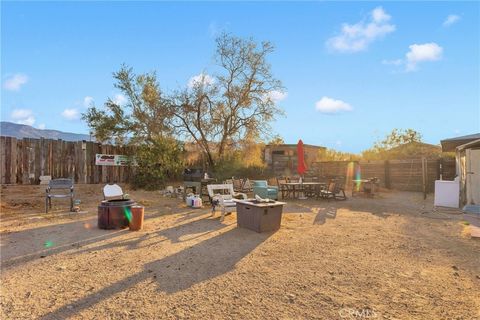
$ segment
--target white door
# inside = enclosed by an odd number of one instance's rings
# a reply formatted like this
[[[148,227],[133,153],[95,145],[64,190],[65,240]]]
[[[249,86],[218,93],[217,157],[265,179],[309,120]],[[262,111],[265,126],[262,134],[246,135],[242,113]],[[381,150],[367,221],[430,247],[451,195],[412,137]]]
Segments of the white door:
[[[473,204],[480,205],[480,149],[466,149],[466,162],[467,166],[466,179],[466,184],[467,204]]]

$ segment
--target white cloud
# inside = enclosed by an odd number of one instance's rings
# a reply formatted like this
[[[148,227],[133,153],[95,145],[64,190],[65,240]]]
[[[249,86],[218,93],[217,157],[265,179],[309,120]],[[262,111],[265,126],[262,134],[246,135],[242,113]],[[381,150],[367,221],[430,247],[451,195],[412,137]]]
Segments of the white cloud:
[[[46,125],[43,123],[38,125],[38,129],[42,129],[42,130],[46,128]]]
[[[87,108],[91,106],[94,102],[94,98],[90,96],[85,96],[83,100],[83,104],[85,108]]]
[[[190,78],[187,85],[188,85],[189,88],[193,88],[198,86],[202,86],[202,85],[207,87],[212,85],[215,83],[215,79],[209,75],[204,73],[201,73],[197,75]]]
[[[405,71],[408,72],[416,71],[419,63],[427,61],[437,61],[442,59],[443,52],[443,48],[437,44],[432,42],[433,43],[417,44],[413,44],[409,46],[409,50],[406,54],[406,59],[382,60],[382,64],[389,65],[400,66],[405,65]]]
[[[341,100],[337,100],[329,97],[323,96],[320,100],[316,102],[315,106],[316,110],[322,113],[331,114],[338,113],[344,111],[352,111],[353,109],[350,104],[347,103]]]
[[[63,117],[68,120],[76,120],[80,118],[80,113],[77,109],[73,108],[67,108],[61,113],[62,117]]]
[[[288,94],[287,92],[283,92],[278,90],[273,90],[268,93],[267,97],[272,100],[272,102],[276,103],[281,101],[287,98]]]
[[[12,111],[11,116],[12,119],[16,120],[28,117],[32,115],[32,111],[28,109],[16,109]]]
[[[389,23],[391,16],[386,13],[382,7],[376,7],[370,14],[369,21],[366,22],[362,21],[352,25],[345,22],[342,26],[341,34],[327,40],[326,44],[331,50],[344,53],[351,52],[357,52],[366,50],[371,43],[378,39],[382,38],[396,29],[395,25]]]
[[[30,116],[24,119],[18,120],[17,119],[17,123],[26,125],[33,126],[33,125],[35,122],[36,121],[34,117],[32,116]]]
[[[122,94],[116,94],[113,99],[113,102],[116,104],[121,106],[127,103],[127,98]]]
[[[19,91],[21,87],[22,86],[28,82],[28,77],[24,74],[22,74],[18,73],[11,76],[5,81],[3,86],[5,90],[14,91]]]
[[[454,24],[460,20],[460,16],[453,14],[449,14],[443,23],[444,28],[445,27],[448,27]]]
[[[26,109],[16,109],[12,111],[11,115],[11,119],[17,123],[19,124],[23,124],[32,126],[35,122],[35,118],[33,114],[32,110]]]
[[[406,55],[406,71],[413,71],[417,70],[418,63],[428,61],[437,61],[441,59],[443,54],[443,48],[436,43],[432,42],[433,43],[417,44],[413,44],[409,46],[410,50]]]
[[[386,13],[383,9],[382,7],[377,7],[371,12],[372,16],[374,22],[378,23],[382,23],[390,20],[391,18],[391,16]]]

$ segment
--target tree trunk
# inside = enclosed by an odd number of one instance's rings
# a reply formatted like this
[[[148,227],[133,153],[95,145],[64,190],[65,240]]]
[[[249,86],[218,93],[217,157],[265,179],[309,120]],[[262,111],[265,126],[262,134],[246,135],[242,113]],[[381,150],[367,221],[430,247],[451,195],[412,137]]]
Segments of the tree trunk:
[[[206,153],[208,163],[209,167],[210,170],[213,171],[215,167],[215,163],[211,154],[209,151],[204,152]]]

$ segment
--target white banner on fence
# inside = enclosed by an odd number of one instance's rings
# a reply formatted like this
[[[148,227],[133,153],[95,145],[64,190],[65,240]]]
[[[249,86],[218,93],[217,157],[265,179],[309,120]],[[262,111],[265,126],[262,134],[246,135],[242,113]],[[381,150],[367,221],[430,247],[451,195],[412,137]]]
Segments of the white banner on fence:
[[[96,154],[96,159],[95,164],[97,165],[110,166],[124,166],[128,165],[129,159],[129,157],[124,155],[116,155],[100,154]]]

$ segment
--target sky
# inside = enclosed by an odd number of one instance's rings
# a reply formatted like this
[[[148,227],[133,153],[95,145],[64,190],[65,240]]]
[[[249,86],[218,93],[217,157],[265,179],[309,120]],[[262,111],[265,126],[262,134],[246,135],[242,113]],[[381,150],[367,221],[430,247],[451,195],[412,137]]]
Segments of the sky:
[[[412,128],[420,132],[427,143],[438,144],[441,139],[480,132],[480,2],[178,2],[1,2],[1,120],[27,124],[35,127],[89,134],[89,128],[79,117],[91,103],[101,107],[109,97],[124,105],[126,99],[113,85],[112,73],[124,63],[132,67],[137,73],[156,71],[162,89],[166,92],[184,87],[197,75],[214,71],[215,38],[223,31],[242,37],[252,37],[257,41],[268,40],[274,44],[275,50],[268,59],[275,77],[281,81],[286,90],[271,94],[285,113],[272,123],[273,132],[282,136],[286,143],[296,143],[300,138],[305,143],[356,153],[371,147],[374,141],[381,139],[394,128]]]

